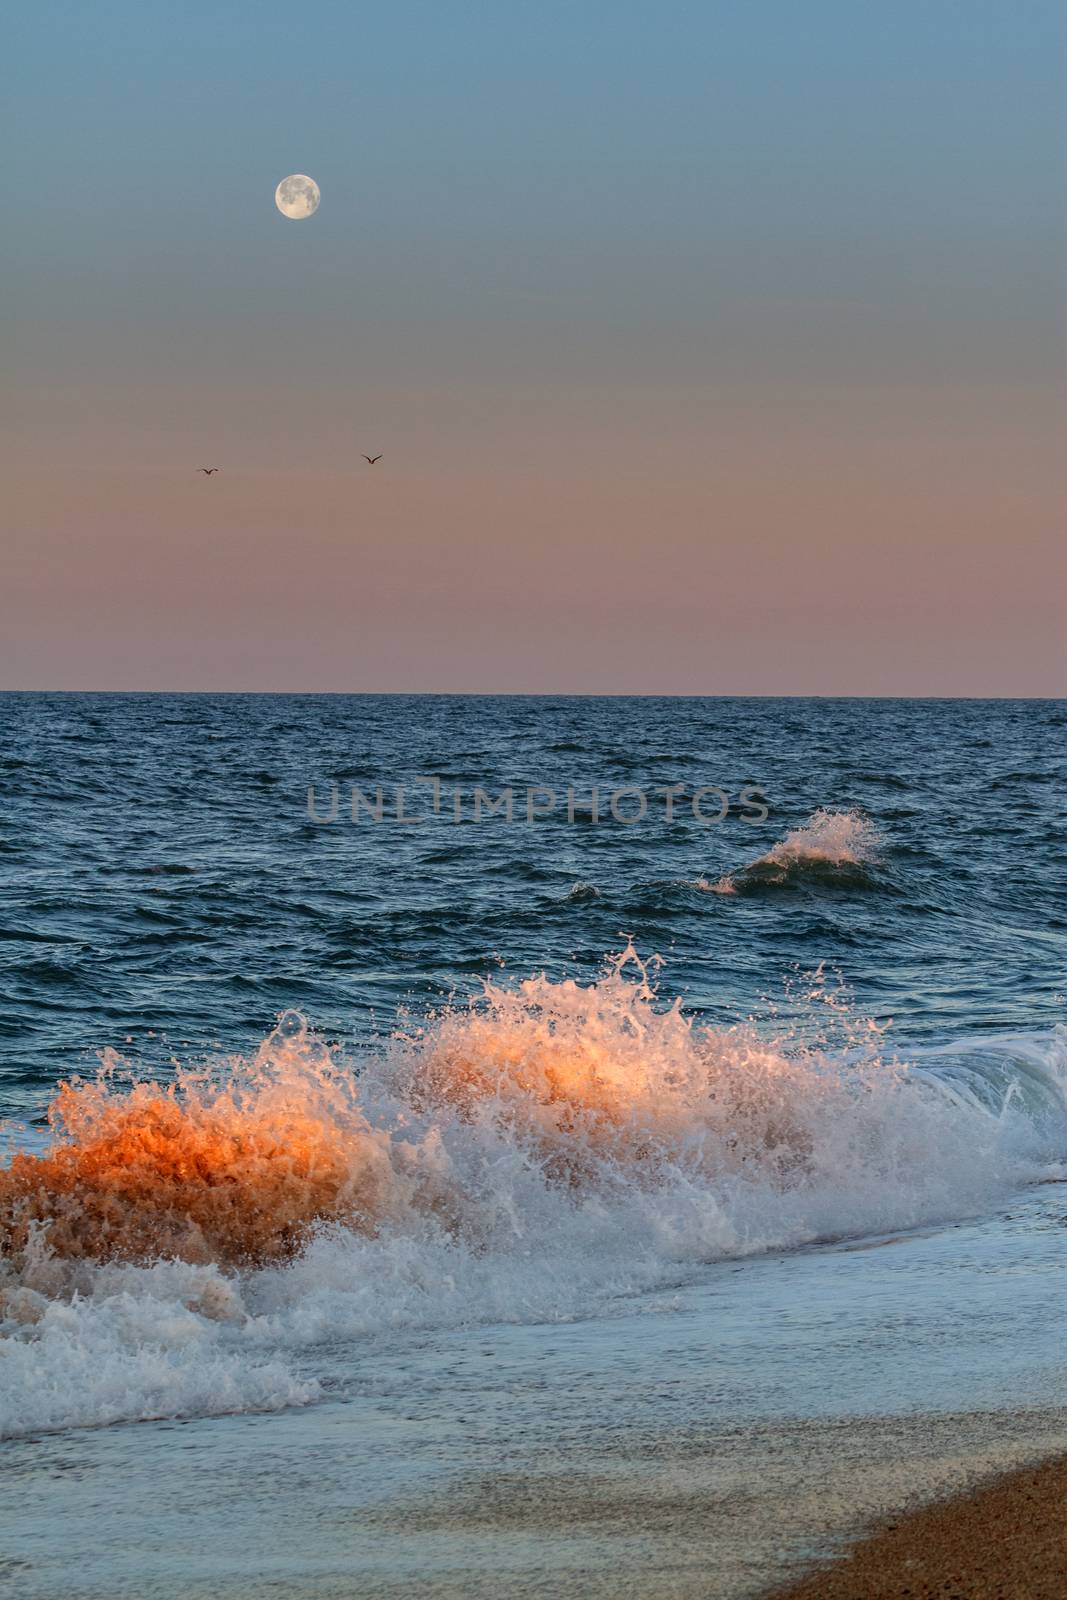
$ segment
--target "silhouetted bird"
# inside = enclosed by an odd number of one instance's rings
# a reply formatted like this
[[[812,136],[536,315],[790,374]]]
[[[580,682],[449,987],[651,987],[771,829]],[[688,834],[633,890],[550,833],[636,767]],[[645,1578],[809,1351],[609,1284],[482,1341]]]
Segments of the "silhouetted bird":
[[[363,459],[372,465],[374,464],[382,458],[382,454],[380,453],[372,457],[364,454]]]
[[[198,470],[206,475],[212,475],[220,470],[216,467],[209,468],[205,467],[201,467],[196,470]]]

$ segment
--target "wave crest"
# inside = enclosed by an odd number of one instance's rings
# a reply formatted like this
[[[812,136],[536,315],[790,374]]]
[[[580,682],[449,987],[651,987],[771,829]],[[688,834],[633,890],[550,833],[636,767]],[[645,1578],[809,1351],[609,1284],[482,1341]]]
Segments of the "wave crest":
[[[0,1177],[0,1255],[39,1281],[42,1260],[180,1261],[240,1269],[293,1259],[324,1226],[368,1236],[434,1227],[476,1249],[495,1248],[513,1225],[519,1189],[560,1190],[576,1205],[628,1202],[637,1194],[689,1189],[717,1216],[729,1211],[736,1241],[754,1238],[785,1195],[793,1215],[825,1216],[810,1232],[832,1232],[828,1218],[842,1194],[876,1196],[871,1222],[921,1215],[943,1187],[963,1189],[978,1135],[995,1165],[997,1125],[991,1116],[940,1100],[883,1051],[882,1031],[852,1014],[819,982],[808,999],[825,1001],[835,1045],[762,1035],[753,1025],[711,1028],[659,1001],[649,971],[630,946],[593,985],[534,977],[512,988],[486,980],[482,998],[396,1036],[356,1074],[342,1063],[290,1012],[250,1060],[232,1062],[224,1078],[180,1072],[174,1085],[123,1081],[112,1061],[95,1081],[63,1084],[50,1111],[54,1144],[43,1154],[18,1153]]]
[[[820,807],[803,826],[789,832],[761,857],[712,884],[702,881],[697,885],[709,892],[735,894],[770,886],[777,887],[815,878],[838,883],[868,879],[871,868],[877,865],[883,840],[875,824],[858,810],[833,811]]]
[[[818,1126],[861,1099],[866,1052],[887,1090],[898,1073],[877,1059],[878,1030],[850,1018],[843,1024],[851,1045],[862,1045],[847,1076],[821,1052],[761,1036],[754,1027],[707,1028],[683,1013],[680,1000],[661,1007],[648,969],[630,945],[597,984],[530,978],[513,990],[487,980],[482,1003],[436,1018],[431,1026],[396,1041],[390,1073],[405,1101],[426,1113],[456,1112],[468,1123],[503,1131],[549,1178],[580,1187],[662,1183],[684,1171],[710,1183],[744,1171],[763,1182],[797,1182],[816,1152]]]

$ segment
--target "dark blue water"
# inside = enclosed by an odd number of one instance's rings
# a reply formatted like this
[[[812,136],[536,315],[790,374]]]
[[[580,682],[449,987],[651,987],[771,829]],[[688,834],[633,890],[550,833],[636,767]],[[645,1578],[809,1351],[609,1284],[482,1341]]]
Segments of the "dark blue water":
[[[87,1068],[101,1046],[116,1045],[150,1071],[218,1048],[243,1050],[261,1038],[281,1009],[298,1006],[329,1036],[350,1043],[391,1025],[398,1003],[420,1008],[498,969],[591,977],[626,938],[665,959],[660,989],[723,1022],[781,1000],[789,975],[824,961],[843,976],[860,1008],[912,1041],[1049,1025],[1063,1019],[1067,952],[1067,702],[975,701],[13,694],[0,697],[0,1111],[38,1114],[60,1075]],[[883,841],[867,862],[805,866],[724,896],[707,887],[761,855],[820,808],[865,813]],[[693,790],[713,785],[726,791],[729,813],[719,824],[694,817]],[[516,815],[472,814],[475,788],[495,796],[511,785]],[[349,814],[353,784],[373,803],[383,785],[383,820]],[[555,790],[555,809],[526,821],[528,786]],[[322,816],[338,787],[338,821],[309,820],[308,787]],[[746,785],[765,795],[767,819],[740,803]],[[658,788],[680,785],[670,821]],[[416,822],[396,821],[396,785]],[[701,813],[714,818],[725,802],[705,794]],[[590,817],[593,786],[603,816]]]

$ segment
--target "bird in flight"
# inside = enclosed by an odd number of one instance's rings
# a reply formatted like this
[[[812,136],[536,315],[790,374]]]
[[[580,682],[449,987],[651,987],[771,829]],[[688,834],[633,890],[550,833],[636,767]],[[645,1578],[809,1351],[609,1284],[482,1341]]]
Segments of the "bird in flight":
[[[382,458],[382,452],[374,456],[368,456],[364,454],[363,459],[372,465],[374,464]]]
[[[212,475],[220,470],[216,467],[199,467],[197,470],[207,475]]]

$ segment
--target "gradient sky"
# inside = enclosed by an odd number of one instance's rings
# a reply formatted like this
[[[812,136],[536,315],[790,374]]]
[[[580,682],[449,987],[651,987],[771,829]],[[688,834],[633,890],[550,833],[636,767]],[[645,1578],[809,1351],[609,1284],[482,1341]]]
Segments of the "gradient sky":
[[[276,4],[276,0],[33,0],[5,21],[4,523],[0,543],[0,687],[1051,695],[1067,693],[1064,342],[1067,14],[1060,0],[515,0]],[[296,170],[319,180],[323,205],[309,222],[286,222],[272,204],[276,182]]]

